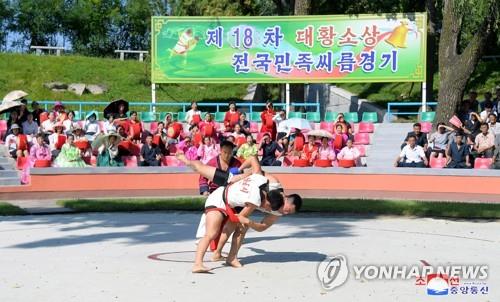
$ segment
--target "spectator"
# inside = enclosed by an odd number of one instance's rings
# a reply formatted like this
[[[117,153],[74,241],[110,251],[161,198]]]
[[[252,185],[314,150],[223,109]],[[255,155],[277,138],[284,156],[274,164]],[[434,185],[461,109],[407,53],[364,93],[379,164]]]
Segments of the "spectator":
[[[469,119],[465,121],[463,130],[467,135],[468,144],[473,144],[474,141],[476,136],[480,133],[480,128],[481,124],[479,115],[474,112],[470,114],[470,119]]]
[[[460,131],[455,134],[454,140],[448,147],[446,152],[446,156],[447,160],[446,163],[445,168],[470,168],[471,166],[469,155],[469,147],[463,143],[463,135]]]
[[[19,126],[20,125],[21,125],[19,118],[19,115],[17,111],[15,110],[14,110],[9,113],[9,117],[7,121],[8,133],[9,135],[11,132],[11,126],[15,124]]]
[[[36,136],[36,140],[33,144],[31,148],[29,153],[30,167],[34,167],[36,161],[39,160],[49,160],[49,162],[52,158],[52,155],[49,148],[45,142],[44,134],[40,133],[39,132]]]
[[[19,101],[21,102],[21,107],[20,105],[18,115],[19,119],[18,118],[19,124],[17,125],[22,125],[27,119],[28,114],[30,114],[30,112],[27,108],[27,100],[23,98]]]
[[[216,139],[217,139],[216,125],[214,121],[213,122],[212,114],[206,112],[204,121],[200,122],[198,126],[201,132],[204,137],[208,136],[215,140]]]
[[[277,141],[280,146],[283,150],[283,151],[280,156],[286,156],[292,147],[289,140],[289,136],[286,136],[279,138]]]
[[[284,147],[284,150],[289,150],[288,146],[289,138],[290,136],[290,144],[289,142],[290,147],[290,151],[297,153],[294,151],[297,151],[301,149],[299,145],[296,147],[295,141],[297,138],[301,138],[303,143],[305,143],[305,137],[303,133],[302,134],[301,129],[296,128],[292,128],[294,132],[293,134],[289,135],[282,132],[278,135],[278,142]]]
[[[238,169],[241,164],[233,155],[235,145],[227,141],[220,144],[220,153],[218,156],[214,157],[207,162],[207,165],[217,168],[223,171],[229,171],[232,169]],[[206,196],[207,196],[218,188],[218,185],[201,176],[200,177],[199,182],[200,194]]]
[[[131,111],[130,114],[130,119],[128,120],[129,130],[128,135],[129,139],[135,143],[139,143],[141,139],[141,135],[143,131],[142,124],[138,119],[138,115],[136,111]]]
[[[44,112],[44,110],[40,108],[39,107],[39,103],[35,101],[33,101],[31,105],[32,109],[33,116],[35,121],[36,121],[39,126],[40,124],[40,114]]]
[[[271,136],[269,133],[265,133],[262,139],[257,148],[258,150],[262,150],[263,152],[262,158],[260,162],[262,166],[281,166],[281,161],[277,160],[276,151],[283,152],[283,150],[279,144],[275,141],[271,141]]]
[[[345,121],[345,118],[343,113],[339,113],[337,116],[335,123],[334,121],[335,129],[336,129],[338,125],[341,125],[342,127],[342,133],[345,134],[350,137],[354,134],[353,133],[351,126],[348,122]]]
[[[11,129],[10,127],[12,133],[6,136],[5,141],[5,146],[8,150],[8,154],[13,158],[24,157],[28,157],[28,143],[26,135],[20,133],[20,127],[16,124],[12,124]]]
[[[479,117],[481,122],[484,123],[488,123],[489,121],[489,115],[492,114],[492,104],[486,104],[485,109],[480,113]]]
[[[276,139],[277,133],[277,129],[276,124],[273,120],[273,118],[276,114],[274,110],[272,102],[268,101],[267,103],[266,101],[266,108],[261,114],[261,120],[262,124],[260,133],[270,133],[270,137],[274,140]]]
[[[494,113],[490,113],[489,116],[489,132],[496,136],[499,135],[500,135],[500,123],[497,122],[497,117]]]
[[[63,124],[61,123],[57,123],[54,127],[54,133],[50,134],[48,138],[49,144],[49,148],[54,159],[55,158],[56,158],[65,142],[67,138],[64,134],[64,130],[65,128]]]
[[[243,111],[239,116],[239,120],[238,124],[240,125],[241,129],[242,132],[246,135],[250,134],[250,123],[247,119],[246,121],[246,115]]]
[[[285,121],[286,119],[286,114],[285,110],[281,109],[275,115],[272,120],[276,123],[277,127],[277,138],[280,139],[283,137],[287,136],[289,133],[288,128],[286,127],[280,126],[281,122]]]
[[[56,101],[52,110],[55,113],[56,119],[60,119],[60,117],[58,116],[65,114],[65,107],[61,101]],[[63,121],[65,119],[64,117]],[[62,123],[62,120],[61,121]]]
[[[250,157],[253,156],[257,156],[258,153],[257,146],[251,134],[246,135],[246,143],[245,143],[238,148],[237,153],[237,157],[245,160]]]
[[[165,117],[164,121],[163,121],[165,125],[165,129],[168,129],[173,122],[173,117],[171,113],[167,113],[165,116]]]
[[[343,132],[343,128],[344,129],[342,124],[336,124],[335,128],[335,132],[333,135],[333,148],[336,154],[338,154],[346,145],[348,139],[348,135]]]
[[[416,122],[413,126],[413,131],[408,133],[403,144],[401,145],[401,149],[402,149],[408,144],[408,140],[410,136],[414,136],[416,139],[416,144],[423,148],[425,150],[427,150],[428,145],[427,136],[425,133],[421,132],[421,124]]]
[[[187,136],[182,142],[178,144],[178,150],[181,150],[189,160],[197,160],[198,158],[198,149],[195,145],[194,147],[191,137]]]
[[[122,138],[116,132],[110,131],[106,136],[108,137],[104,139],[103,138],[103,142],[98,148],[97,167],[114,167],[125,166],[119,154],[118,145]]]
[[[434,145],[428,149],[428,151],[431,157],[436,157],[441,158],[445,156],[446,150],[449,140],[449,136],[454,129],[450,127],[448,127],[443,123],[437,123],[437,131],[432,134],[430,138],[429,143]],[[448,129],[449,131],[445,131]]]
[[[119,106],[118,107],[118,112],[116,116],[116,119],[121,119],[125,120],[128,118],[127,114],[127,110],[126,105],[124,102],[120,102]]]
[[[234,101],[230,101],[232,102],[229,102],[229,109],[225,114],[223,122],[224,122],[225,130],[226,132],[230,132],[234,131],[234,126],[238,123],[240,115],[236,107],[236,103]]]
[[[76,123],[74,120],[75,116],[75,112],[73,111],[69,111],[67,115],[67,119],[62,122],[65,128],[66,133],[72,133],[72,132],[74,128],[74,124]]]
[[[492,168],[495,169],[500,169],[500,136],[497,136],[495,140],[495,149],[493,157],[493,161]]]
[[[74,168],[85,167],[87,166],[83,160],[81,156],[81,150],[74,145],[74,137],[71,133],[67,137],[66,143],[62,146],[61,150],[57,157],[53,163],[53,167],[72,167]]]
[[[304,147],[301,154],[300,153],[300,158],[308,160],[309,164],[312,164],[313,162],[313,154],[316,154],[318,150],[318,146],[316,144],[316,140],[314,136],[308,136],[308,141],[307,143]]]
[[[116,126],[114,122],[115,118],[113,113],[109,113],[106,118],[108,119],[104,122],[103,132],[106,134],[113,133],[113,132],[116,133],[117,131]]]
[[[26,121],[23,122],[22,126],[23,130],[23,134],[34,137],[38,132],[38,125],[34,120],[33,115],[30,111],[27,115]]]
[[[190,126],[189,131],[190,131],[190,135],[194,146],[199,147],[202,142],[203,137],[199,129],[198,125],[194,124],[195,125]]]
[[[500,112],[499,104],[500,100],[500,86],[497,86],[496,89],[496,97],[493,99],[492,104],[493,102],[493,107],[492,105],[494,112],[496,112],[498,115]]]
[[[205,164],[209,161],[214,157],[218,156],[220,152],[219,145],[215,144],[213,140],[209,137],[204,137],[203,142],[204,143],[200,145],[198,149],[198,153],[197,154],[200,159],[201,162]]]
[[[187,124],[192,125],[197,125],[200,121],[201,123],[201,115],[202,115],[201,111],[198,110],[198,106],[197,102],[192,102],[191,104],[191,108],[190,110],[186,112],[185,120]]]
[[[52,111],[48,113],[48,119],[41,123],[41,132],[45,134],[45,135],[49,135],[53,133],[54,131],[54,126],[56,123],[56,117],[54,112]]]
[[[94,111],[93,111],[87,114],[85,123],[84,128],[85,134],[88,141],[90,142],[94,141],[97,136],[100,132],[100,128],[98,123],[96,119],[98,114]]]
[[[140,153],[140,166],[160,166],[161,154],[161,152],[159,148],[152,145],[153,136],[151,134],[147,134],[146,137],[146,141],[144,145],[142,147]]]
[[[160,121],[157,125],[157,129],[156,132],[153,137],[153,144],[158,147],[159,147],[162,154],[165,155],[169,152],[166,148],[169,142],[168,143],[169,140],[164,127],[164,123]]]
[[[356,162],[358,162],[358,161],[360,157],[360,153],[358,149],[353,147],[353,141],[352,139],[348,139],[346,143],[346,146],[338,153],[337,158],[339,160],[352,160]]]
[[[469,99],[464,100],[463,103],[469,104],[468,105],[468,107],[471,111],[476,112],[478,111],[479,105],[477,98],[478,95],[476,91],[472,90],[469,93]]]
[[[77,146],[81,150],[82,156],[87,157],[91,156],[92,152],[91,146],[85,133],[82,127],[81,128],[78,124],[74,126],[73,135],[73,144]]]
[[[491,92],[486,92],[484,95],[484,100],[480,103],[480,107],[481,111],[485,110],[485,106],[486,107],[494,108],[493,107],[492,95]]]
[[[232,135],[237,142],[239,138],[244,138],[246,137],[244,133],[241,130],[241,126],[238,124],[236,124],[233,129],[234,129],[234,133],[233,131]]]
[[[335,151],[334,150],[329,144],[329,139],[325,137],[321,137],[321,144],[315,154],[313,154],[313,161],[318,160],[328,160],[332,161],[336,159]]]
[[[494,145],[495,138],[493,134],[489,132],[489,127],[487,123],[482,123],[480,129],[481,133],[477,135],[475,139],[474,146],[472,154],[474,158],[479,157],[484,157],[489,158],[493,157]]]
[[[395,163],[395,167],[409,167],[422,168],[427,167],[428,163],[424,150],[421,146],[417,144],[417,137],[414,135],[409,135],[407,138],[407,144],[403,148],[400,154]]]

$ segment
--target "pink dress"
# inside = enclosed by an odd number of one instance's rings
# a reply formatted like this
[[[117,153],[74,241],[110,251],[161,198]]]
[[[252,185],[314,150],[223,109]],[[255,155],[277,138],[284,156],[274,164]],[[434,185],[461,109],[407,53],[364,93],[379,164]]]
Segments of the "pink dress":
[[[198,156],[200,157],[200,161],[205,164],[207,163],[213,158],[219,155],[220,151],[220,149],[218,145],[217,144],[213,144],[209,146],[205,145],[200,145],[198,149]]]
[[[343,148],[337,156],[338,159],[341,160],[356,160],[360,157],[360,153],[359,150],[353,147],[352,148],[348,148],[347,146]]]
[[[326,147],[320,146],[318,149],[318,159],[325,160],[335,160],[335,153],[333,149],[330,146]]]
[[[31,147],[29,157],[30,164],[30,167],[34,167],[36,160],[51,160],[52,156],[48,146],[44,144],[44,145],[40,146],[37,142]]]

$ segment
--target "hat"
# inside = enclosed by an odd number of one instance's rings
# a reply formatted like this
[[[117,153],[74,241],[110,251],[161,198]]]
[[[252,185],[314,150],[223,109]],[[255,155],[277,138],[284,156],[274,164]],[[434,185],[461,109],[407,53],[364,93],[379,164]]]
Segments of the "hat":
[[[77,123],[75,124],[74,124],[72,133],[74,133],[78,130],[83,130],[83,128]]]
[[[54,129],[59,127],[63,128],[63,132],[64,131],[66,127],[62,124],[64,123],[59,122],[57,123],[53,126]]]
[[[87,121],[93,114],[94,116],[95,114],[96,120],[98,115],[96,111],[92,111],[88,113],[87,114],[85,118]]]
[[[53,110],[57,110],[57,108],[64,109],[65,107],[61,101],[56,101],[54,105]]]
[[[11,126],[11,130],[16,129],[20,129],[20,128],[18,124],[12,124]]]
[[[23,98],[28,95],[26,92],[20,90],[10,91],[7,95],[4,96],[3,101],[4,102],[10,102],[18,100]]]

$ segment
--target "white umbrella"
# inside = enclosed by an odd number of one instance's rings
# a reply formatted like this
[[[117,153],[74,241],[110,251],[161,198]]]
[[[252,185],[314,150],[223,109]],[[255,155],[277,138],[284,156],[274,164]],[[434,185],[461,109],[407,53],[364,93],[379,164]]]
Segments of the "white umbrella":
[[[4,102],[9,102],[16,101],[28,95],[26,92],[19,90],[15,90],[8,93],[8,94],[4,96],[3,101]]]
[[[312,130],[307,133],[308,136],[323,137],[325,137],[329,139],[333,139],[333,135],[329,132],[325,130]]]
[[[311,130],[311,126],[309,121],[305,119],[299,118],[291,118],[283,121],[279,123],[280,128],[288,130],[284,132],[290,133],[288,132],[290,132],[292,128],[294,128],[302,130]]]

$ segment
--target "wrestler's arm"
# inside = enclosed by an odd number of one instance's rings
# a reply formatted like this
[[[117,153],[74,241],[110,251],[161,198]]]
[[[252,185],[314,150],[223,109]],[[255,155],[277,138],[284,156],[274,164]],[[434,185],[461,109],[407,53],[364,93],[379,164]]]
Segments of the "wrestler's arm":
[[[248,168],[250,168],[253,174],[262,174],[262,172],[260,164],[257,157],[255,156],[251,156],[244,161],[239,168],[242,172],[243,171]]]
[[[273,215],[265,215],[261,222],[259,223],[253,221],[246,217],[239,216],[240,223],[241,223],[253,229],[258,232],[261,232],[266,230],[274,224],[279,218],[279,216]]]
[[[256,208],[257,206],[251,203],[246,203],[244,208],[243,209],[238,215],[238,216],[245,217],[249,217]]]

